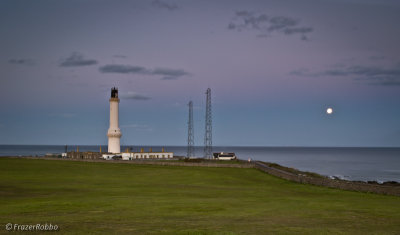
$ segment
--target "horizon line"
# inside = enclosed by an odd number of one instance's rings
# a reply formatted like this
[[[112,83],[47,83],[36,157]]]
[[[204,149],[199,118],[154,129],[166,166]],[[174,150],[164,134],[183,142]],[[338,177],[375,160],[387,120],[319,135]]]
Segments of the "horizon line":
[[[295,146],[297,145],[289,146],[291,145],[285,146],[279,145],[271,146],[273,145],[268,146],[254,145],[213,145],[213,147],[242,147],[265,148],[400,148],[400,146]],[[109,146],[106,144],[0,144],[0,146],[100,146]],[[120,146],[129,147],[187,147],[187,145],[124,145],[124,144]],[[204,147],[204,145],[198,145],[193,147],[196,147],[194,148]]]

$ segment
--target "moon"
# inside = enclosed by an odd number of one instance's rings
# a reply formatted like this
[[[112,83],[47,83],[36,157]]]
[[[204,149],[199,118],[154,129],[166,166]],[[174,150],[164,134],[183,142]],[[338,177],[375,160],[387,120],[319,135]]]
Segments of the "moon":
[[[333,113],[333,109],[329,107],[328,109],[327,107],[326,113],[330,115],[331,114]]]

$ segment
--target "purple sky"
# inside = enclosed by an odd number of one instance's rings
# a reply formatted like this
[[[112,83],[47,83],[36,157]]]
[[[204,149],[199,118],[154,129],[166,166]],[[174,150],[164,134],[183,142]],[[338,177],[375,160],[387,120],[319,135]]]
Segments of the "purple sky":
[[[0,144],[107,144],[107,137],[110,88],[117,85],[120,93],[120,125],[123,136],[120,143],[127,145],[186,145],[188,104],[191,99],[194,103],[195,145],[202,145],[204,136],[205,92],[209,86],[212,90],[213,114],[213,144],[218,145],[269,146],[400,146],[400,26],[400,2],[392,0],[276,0],[217,1],[161,0],[136,1],[118,0],[35,0],[2,0],[0,4],[0,111]],[[326,115],[326,107],[333,107],[333,115]]]

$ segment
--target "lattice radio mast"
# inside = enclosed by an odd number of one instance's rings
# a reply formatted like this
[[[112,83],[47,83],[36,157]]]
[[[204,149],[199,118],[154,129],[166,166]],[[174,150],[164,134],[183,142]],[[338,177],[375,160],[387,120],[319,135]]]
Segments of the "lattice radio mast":
[[[211,90],[209,87],[206,92],[206,107],[205,124],[205,128],[204,147],[204,158],[209,159],[213,158],[212,157],[212,122],[211,95]]]
[[[189,112],[188,129],[188,139],[187,154],[187,158],[190,158],[194,156],[194,135],[193,118],[193,103],[191,100],[188,104],[189,108]]]

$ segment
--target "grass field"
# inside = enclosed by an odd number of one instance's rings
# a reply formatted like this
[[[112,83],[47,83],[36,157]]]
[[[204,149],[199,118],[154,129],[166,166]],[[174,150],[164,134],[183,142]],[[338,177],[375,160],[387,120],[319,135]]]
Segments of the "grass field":
[[[271,176],[254,169],[189,167],[143,165],[41,160],[0,158],[0,220],[1,224],[0,233],[10,234],[5,229],[5,224],[10,223],[26,224],[51,223],[60,227],[58,234],[88,234],[92,233],[117,234],[129,233],[134,234],[152,233],[177,234],[400,234],[400,197],[344,191],[294,183]]]

